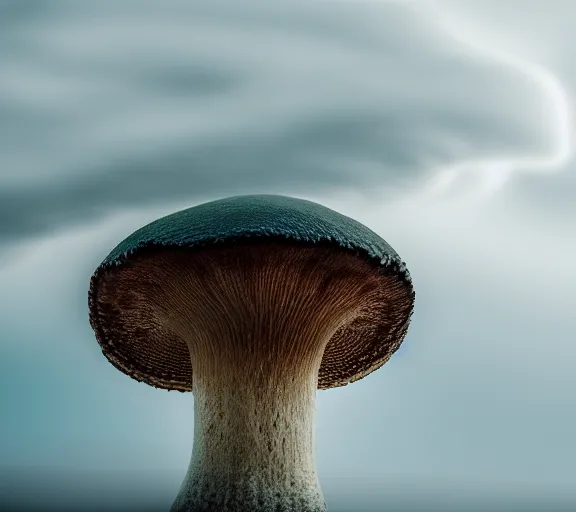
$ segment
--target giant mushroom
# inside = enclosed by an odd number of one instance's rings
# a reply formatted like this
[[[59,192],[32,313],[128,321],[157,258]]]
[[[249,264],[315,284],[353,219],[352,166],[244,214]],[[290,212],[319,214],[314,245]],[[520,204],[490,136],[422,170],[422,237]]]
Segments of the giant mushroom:
[[[90,322],[105,357],[119,370],[137,380],[159,388],[194,392],[194,441],[189,468],[171,510],[175,512],[290,512],[324,512],[326,507],[315,468],[315,390],[338,387],[359,380],[385,364],[404,340],[413,309],[414,293],[409,272],[397,254],[380,236],[358,222],[314,202],[280,195],[246,195],[212,201],[163,217],[134,232],[114,249],[92,275],[89,293]]]

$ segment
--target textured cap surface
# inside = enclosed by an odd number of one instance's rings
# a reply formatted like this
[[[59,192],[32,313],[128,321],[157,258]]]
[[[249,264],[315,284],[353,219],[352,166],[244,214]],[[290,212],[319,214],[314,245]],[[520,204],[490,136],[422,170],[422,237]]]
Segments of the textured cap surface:
[[[391,333],[388,325],[379,330],[378,326],[370,325],[364,331],[356,325],[350,335],[374,338],[363,342],[373,354],[361,354],[361,364],[353,365],[339,374],[323,375],[323,366],[319,373],[319,388],[327,388],[342,385],[360,379],[384,364],[399,346],[405,336],[413,308],[414,294],[408,270],[395,251],[379,236],[361,223],[314,202],[278,195],[250,195],[232,197],[202,204],[161,218],[136,231],[119,244],[106,258],[92,276],[89,294],[90,320],[104,354],[114,366],[136,379],[158,387],[183,391],[191,390],[191,365],[185,346],[166,354],[155,354],[156,358],[174,361],[181,355],[179,365],[161,364],[163,371],[155,376],[149,368],[140,368],[122,348],[125,340],[113,338],[108,327],[109,319],[99,305],[99,289],[109,269],[129,264],[131,257],[159,247],[198,249],[216,244],[230,244],[242,239],[257,238],[263,241],[282,239],[308,245],[318,243],[353,252],[402,282],[405,288],[406,301],[395,315],[400,315],[402,320]],[[346,331],[337,333],[339,338],[346,339]],[[386,336],[379,345],[378,337]],[[145,330],[139,334],[145,336]]]

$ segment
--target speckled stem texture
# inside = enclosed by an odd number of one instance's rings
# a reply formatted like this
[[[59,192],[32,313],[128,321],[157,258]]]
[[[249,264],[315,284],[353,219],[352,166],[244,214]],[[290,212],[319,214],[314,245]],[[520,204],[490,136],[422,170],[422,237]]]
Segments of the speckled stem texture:
[[[225,383],[222,379],[210,382],[194,381],[195,413],[194,444],[190,466],[171,512],[198,511],[279,511],[324,512],[326,508],[315,469],[314,450],[314,408],[316,381],[313,375],[300,382],[270,380],[267,386],[256,373],[246,378],[231,378]]]

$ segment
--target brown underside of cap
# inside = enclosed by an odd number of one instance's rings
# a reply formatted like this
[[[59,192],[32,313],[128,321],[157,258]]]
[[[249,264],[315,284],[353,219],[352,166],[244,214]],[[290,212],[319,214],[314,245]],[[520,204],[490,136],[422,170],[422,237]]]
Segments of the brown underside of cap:
[[[232,246],[221,245],[193,249],[177,248],[152,248],[135,253],[120,265],[102,269],[94,275],[91,283],[90,320],[104,354],[113,365],[135,379],[160,388],[192,391],[192,369],[194,358],[215,354],[219,344],[227,350],[216,357],[230,360],[247,358],[246,354],[277,361],[279,365],[297,366],[297,358],[309,358],[316,346],[322,360],[318,372],[318,388],[323,389],[339,386],[361,379],[384,364],[400,345],[406,333],[413,306],[414,296],[411,285],[400,275],[390,269],[378,266],[353,252],[343,249],[268,242],[250,243],[237,242]]]

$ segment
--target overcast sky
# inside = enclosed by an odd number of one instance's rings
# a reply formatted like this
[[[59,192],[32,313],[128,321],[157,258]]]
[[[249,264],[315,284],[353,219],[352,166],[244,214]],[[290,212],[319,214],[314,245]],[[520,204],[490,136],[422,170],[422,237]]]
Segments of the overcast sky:
[[[94,2],[6,0],[0,3],[0,505],[66,509],[88,495],[98,510],[125,510],[131,505],[167,510],[184,476],[192,448],[193,395],[155,390],[116,371],[101,353],[88,322],[87,293],[91,273],[114,246],[134,230],[161,215],[208,200],[244,193],[278,193],[314,200],[361,221],[385,238],[408,263],[418,297],[410,331],[402,347],[385,367],[349,387],[317,392],[317,467],[330,511],[558,511],[576,509],[576,221],[575,104],[576,4],[571,0],[340,1],[244,3],[124,0]]]

